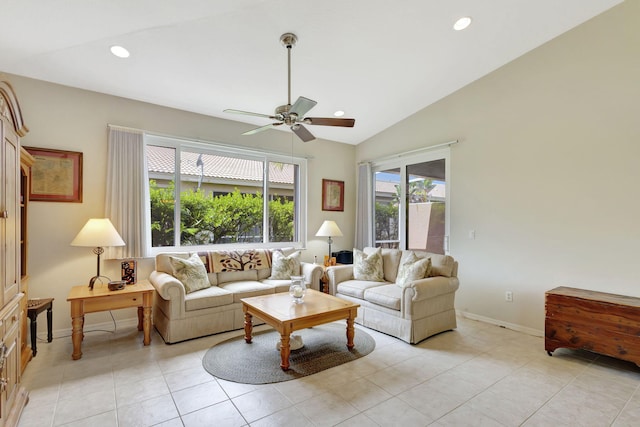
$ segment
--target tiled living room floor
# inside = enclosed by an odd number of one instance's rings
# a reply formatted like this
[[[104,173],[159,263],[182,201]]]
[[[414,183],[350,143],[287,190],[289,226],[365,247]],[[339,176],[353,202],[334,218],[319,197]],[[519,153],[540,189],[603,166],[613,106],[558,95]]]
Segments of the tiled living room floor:
[[[152,336],[152,346],[142,346],[140,333],[134,328],[124,328],[115,333],[96,332],[86,333],[82,360],[71,361],[71,338],[56,338],[52,343],[39,342],[37,357],[30,362],[23,376],[23,383],[30,392],[30,400],[21,417],[20,426],[203,426],[428,426],[640,426],[640,369],[633,364],[580,351],[557,350],[551,358],[544,352],[543,339],[460,317],[457,330],[432,337],[415,346],[367,329],[377,342],[376,348],[370,355],[345,365],[294,381],[260,386],[244,385],[215,379],[202,369],[201,358],[214,343],[243,333],[238,331],[166,346],[156,332]]]

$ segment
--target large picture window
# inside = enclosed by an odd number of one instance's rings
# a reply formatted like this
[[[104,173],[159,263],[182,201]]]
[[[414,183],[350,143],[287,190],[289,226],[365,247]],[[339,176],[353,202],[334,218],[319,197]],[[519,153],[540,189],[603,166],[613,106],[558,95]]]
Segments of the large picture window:
[[[172,248],[209,248],[214,245],[238,245],[249,244],[254,247],[302,246],[306,202],[300,189],[305,188],[306,160],[274,153],[258,152],[218,145],[204,144],[154,136],[146,136],[146,158],[149,183],[149,205],[151,253]]]

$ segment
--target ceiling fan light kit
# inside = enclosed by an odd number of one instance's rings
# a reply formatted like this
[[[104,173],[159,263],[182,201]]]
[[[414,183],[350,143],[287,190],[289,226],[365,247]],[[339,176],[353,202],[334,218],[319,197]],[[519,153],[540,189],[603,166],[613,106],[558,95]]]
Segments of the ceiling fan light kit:
[[[284,124],[288,126],[302,141],[307,142],[315,139],[314,135],[302,124],[309,125],[352,127],[355,125],[355,119],[349,118],[313,117],[304,117],[306,113],[312,109],[318,102],[301,96],[291,105],[291,50],[297,41],[297,36],[292,33],[286,33],[280,36],[280,43],[287,49],[288,67],[288,91],[287,104],[276,107],[275,111],[273,115],[263,114],[231,109],[225,109],[224,112],[238,114],[267,118],[276,121],[267,125],[259,127],[243,133],[243,135],[252,135]]]

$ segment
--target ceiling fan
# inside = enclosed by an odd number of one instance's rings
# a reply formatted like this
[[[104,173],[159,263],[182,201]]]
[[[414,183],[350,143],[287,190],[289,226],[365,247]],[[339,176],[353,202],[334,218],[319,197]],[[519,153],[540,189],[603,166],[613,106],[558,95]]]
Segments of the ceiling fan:
[[[302,141],[307,142],[315,139],[314,135],[302,124],[311,125],[353,127],[356,119],[348,118],[303,117],[303,116],[315,106],[317,102],[301,96],[296,100],[294,104],[291,104],[291,48],[297,43],[297,36],[292,33],[285,33],[280,37],[280,41],[287,50],[288,60],[288,100],[286,105],[277,106],[273,115],[263,114],[231,109],[225,109],[224,112],[229,113],[240,114],[268,118],[277,122],[275,122],[246,132],[242,135],[250,135],[270,129],[284,124],[290,127],[291,129]]]

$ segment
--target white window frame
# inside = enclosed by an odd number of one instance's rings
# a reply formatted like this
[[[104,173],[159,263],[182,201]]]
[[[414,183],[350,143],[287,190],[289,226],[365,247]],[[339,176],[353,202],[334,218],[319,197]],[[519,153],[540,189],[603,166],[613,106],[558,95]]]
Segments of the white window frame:
[[[307,158],[263,150],[244,148],[211,142],[203,142],[151,134],[145,134],[144,142],[146,146],[152,145],[176,149],[174,174],[176,208],[174,212],[174,224],[180,224],[180,194],[181,180],[179,176],[180,170],[180,158],[179,154],[183,151],[248,159],[263,162],[264,166],[263,188],[263,194],[268,196],[269,175],[268,177],[269,162],[286,163],[298,165],[298,175],[294,181],[295,207],[294,217],[296,220],[294,224],[296,240],[292,242],[267,242],[269,233],[268,224],[268,197],[264,196],[263,237],[263,242],[201,245],[195,246],[171,246],[153,247],[152,242],[150,225],[147,229],[146,244],[148,253],[153,256],[163,252],[181,251],[198,252],[218,249],[265,248],[278,248],[289,247],[302,248],[306,247],[307,201]],[[147,182],[145,197],[145,213],[151,225],[150,199]],[[180,242],[180,232],[179,227],[175,227],[174,242]],[[145,171],[149,170],[145,162]]]
[[[399,235],[399,248],[405,250],[407,246],[406,230],[407,224],[406,187],[406,169],[409,165],[443,159],[445,160],[445,178],[446,182],[445,191],[445,229],[444,250],[445,254],[449,254],[450,246],[450,210],[451,212],[450,197],[451,180],[450,173],[451,169],[450,160],[450,148],[446,147],[422,152],[422,153],[409,155],[387,160],[376,161],[371,163],[371,210],[372,214],[371,227],[372,244],[375,246],[376,242],[375,223],[375,174],[386,170],[400,168],[400,188],[402,196],[400,199],[398,231]]]

